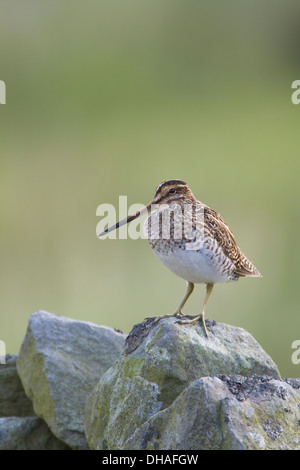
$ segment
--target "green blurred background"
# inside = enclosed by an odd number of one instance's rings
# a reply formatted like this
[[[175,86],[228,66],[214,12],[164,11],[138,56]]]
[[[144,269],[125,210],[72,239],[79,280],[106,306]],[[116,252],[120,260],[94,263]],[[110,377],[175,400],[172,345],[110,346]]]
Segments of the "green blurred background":
[[[207,318],[243,327],[250,332],[279,365],[282,376],[300,376],[300,365],[293,365],[291,343],[300,337],[299,292],[299,141],[300,107],[291,103],[291,83],[300,77],[300,4],[298,0],[226,1],[130,0],[84,1],[0,0],[0,79],[6,82],[8,104],[0,106],[1,269],[0,339],[6,342],[7,353],[17,353],[25,333],[29,316],[39,309],[128,331],[147,316],[174,312],[185,291],[185,282],[168,271],[154,256],[146,240],[98,240],[95,234],[97,205],[104,203],[118,204],[119,195],[128,195],[128,204],[150,202],[157,184],[167,179],[178,178],[187,181],[198,199],[220,212],[232,230],[240,247],[263,274],[263,279],[242,279],[237,283],[217,285],[207,308]],[[186,313],[198,313],[204,298],[204,286],[197,286],[185,309]]]

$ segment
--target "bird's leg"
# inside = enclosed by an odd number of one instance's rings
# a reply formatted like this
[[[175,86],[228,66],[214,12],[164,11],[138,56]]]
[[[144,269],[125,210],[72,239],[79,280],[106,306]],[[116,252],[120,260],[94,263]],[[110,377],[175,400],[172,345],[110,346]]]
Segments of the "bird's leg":
[[[194,284],[190,282],[188,282],[187,290],[185,295],[179,306],[175,312],[176,313],[171,314],[167,314],[162,316],[152,317],[148,317],[145,319],[151,319],[155,321],[159,321],[160,319],[174,317],[182,317],[183,315],[182,311],[181,311],[183,307],[192,293],[194,289]]]
[[[207,338],[208,336],[208,334],[205,322],[204,313],[205,313],[205,309],[214,286],[213,284],[207,284],[206,287],[206,295],[202,309],[200,314],[189,320],[181,320],[180,323],[183,324],[193,324],[201,318],[202,324]]]
[[[187,289],[186,293],[183,299],[177,309],[174,315],[181,316],[183,315],[182,310],[182,309],[190,296],[192,293],[194,289],[194,284],[190,282],[188,282]]]

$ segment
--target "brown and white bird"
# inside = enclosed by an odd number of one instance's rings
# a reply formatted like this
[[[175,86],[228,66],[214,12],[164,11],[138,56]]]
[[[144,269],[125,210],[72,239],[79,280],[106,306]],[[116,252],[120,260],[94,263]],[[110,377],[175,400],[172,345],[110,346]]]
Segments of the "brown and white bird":
[[[154,318],[158,319],[173,316],[177,316],[182,324],[191,324],[201,319],[206,336],[208,336],[204,315],[207,303],[215,283],[222,283],[232,281],[236,281],[241,277],[261,277],[260,273],[239,248],[230,229],[218,213],[196,199],[189,187],[183,180],[169,180],[162,183],[157,187],[152,201],[139,211],[125,218],[98,235],[99,237],[135,219],[147,211],[148,217],[144,225],[144,229],[152,250],[159,260],[175,274],[187,281],[187,292],[174,314]],[[206,294],[202,309],[199,315],[189,316],[190,320],[183,320],[182,308],[193,291],[195,283],[206,283]]]

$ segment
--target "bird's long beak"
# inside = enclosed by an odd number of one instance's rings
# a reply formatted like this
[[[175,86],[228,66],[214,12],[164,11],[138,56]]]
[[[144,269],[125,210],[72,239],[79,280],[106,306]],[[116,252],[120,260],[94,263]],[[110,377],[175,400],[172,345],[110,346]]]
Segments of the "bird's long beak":
[[[146,212],[149,212],[151,209],[151,205],[153,204],[153,200],[150,203],[145,206],[134,214],[128,216],[118,222],[110,227],[106,229],[97,236],[100,237],[130,222]]]

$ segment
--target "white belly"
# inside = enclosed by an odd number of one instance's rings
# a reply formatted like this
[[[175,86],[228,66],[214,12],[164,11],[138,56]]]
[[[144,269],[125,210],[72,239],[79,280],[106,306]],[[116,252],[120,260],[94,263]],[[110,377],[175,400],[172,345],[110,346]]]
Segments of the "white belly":
[[[227,282],[231,280],[228,276],[218,270],[218,265],[211,257],[212,252],[204,248],[200,251],[184,250],[180,248],[174,248],[174,250],[156,250],[154,247],[153,251],[159,260],[176,275],[192,283],[212,283],[210,284]]]
[[[221,283],[233,280],[234,265],[230,259],[224,255],[224,253],[215,240],[205,240],[204,235],[200,224],[196,239],[191,244],[184,239],[177,239],[169,228],[170,237],[163,237],[162,230],[165,227],[159,217],[159,213],[163,214],[165,209],[153,211],[144,224],[144,232],[154,253],[160,261],[176,275],[192,283]],[[177,214],[177,219],[173,224],[180,227],[182,223],[182,213]],[[150,232],[148,223],[152,227]],[[167,215],[170,216],[168,211]]]

